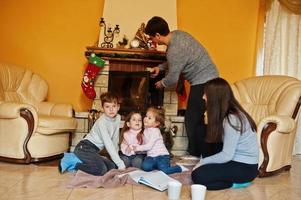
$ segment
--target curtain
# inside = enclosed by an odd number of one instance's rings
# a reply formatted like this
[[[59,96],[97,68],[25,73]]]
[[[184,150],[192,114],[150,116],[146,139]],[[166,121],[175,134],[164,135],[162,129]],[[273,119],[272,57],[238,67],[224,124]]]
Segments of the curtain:
[[[289,11],[290,12],[294,13],[295,14],[299,14],[300,16],[301,12],[301,0],[278,0],[282,7],[283,7]]]
[[[265,28],[264,59],[263,74],[280,74],[294,76],[301,79],[301,15],[290,14],[280,7],[278,1],[274,1],[270,10],[267,14]]]
[[[264,30],[263,63],[263,68],[262,70],[263,74],[267,75],[271,74],[286,75],[292,76],[301,79],[301,15],[294,14],[286,8],[279,3],[288,2],[294,0],[280,0],[278,1],[273,1],[266,15],[266,20]],[[299,115],[299,123],[297,129],[295,149],[294,152],[300,154],[301,154],[301,115]]]
[[[278,1],[282,7],[283,8],[287,11],[294,14],[301,14],[301,0],[278,0]],[[261,2],[265,5],[266,11],[270,10],[271,6],[275,0],[261,0]]]

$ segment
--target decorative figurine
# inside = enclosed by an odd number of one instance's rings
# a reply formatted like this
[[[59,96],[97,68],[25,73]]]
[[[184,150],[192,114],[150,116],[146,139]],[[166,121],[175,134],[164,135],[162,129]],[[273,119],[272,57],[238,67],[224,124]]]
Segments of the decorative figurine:
[[[123,36],[122,41],[119,41],[117,45],[118,45],[119,48],[126,48],[124,47],[128,44],[128,40],[125,34],[124,37]]]
[[[137,31],[134,38],[131,43],[132,48],[133,47],[132,43],[133,43],[135,47],[137,45],[134,43],[138,43],[134,40],[137,40],[139,42],[139,46],[135,48],[138,48],[149,49],[148,42],[149,40],[146,35],[144,31],[145,31],[145,25],[143,22],[140,27]]]

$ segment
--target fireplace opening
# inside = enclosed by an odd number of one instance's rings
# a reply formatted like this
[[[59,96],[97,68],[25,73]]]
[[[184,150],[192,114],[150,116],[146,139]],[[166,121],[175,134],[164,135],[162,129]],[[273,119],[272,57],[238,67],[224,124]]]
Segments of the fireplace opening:
[[[163,107],[164,90],[157,90],[155,87],[155,83],[162,78],[162,74],[155,78],[150,78],[149,72],[145,71],[132,72],[122,71],[109,71],[109,77],[108,90],[115,93],[118,97],[120,101],[120,108],[119,113],[124,116],[131,112],[135,110],[144,111],[150,106],[159,107]]]

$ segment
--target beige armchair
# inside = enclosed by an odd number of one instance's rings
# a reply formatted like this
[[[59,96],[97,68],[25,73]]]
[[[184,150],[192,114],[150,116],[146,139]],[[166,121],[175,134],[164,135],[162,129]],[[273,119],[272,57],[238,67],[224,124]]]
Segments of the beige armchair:
[[[63,152],[68,151],[70,146],[71,133],[76,129],[76,121],[73,117],[73,110],[71,105],[67,104],[59,104],[46,102],[48,87],[47,82],[38,75],[33,73],[29,70],[9,64],[0,63],[0,160],[9,162],[24,163],[43,161],[57,158],[61,156]]]
[[[270,176],[284,170],[288,170],[291,168],[293,145],[294,147],[295,140],[297,117],[301,101],[301,81],[293,77],[272,75],[274,76],[259,76],[235,82],[232,86],[234,94],[243,107],[245,108],[255,121],[258,127],[257,131],[260,148],[259,177]]]

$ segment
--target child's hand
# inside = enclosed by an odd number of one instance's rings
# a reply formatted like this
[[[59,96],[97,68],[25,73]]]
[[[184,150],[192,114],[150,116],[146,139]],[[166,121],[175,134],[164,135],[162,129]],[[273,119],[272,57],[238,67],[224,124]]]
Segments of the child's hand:
[[[133,151],[136,152],[137,150],[137,146],[132,146]]]
[[[118,167],[119,170],[125,170],[127,168],[125,167]]]
[[[125,150],[126,153],[128,154],[132,153],[133,150],[129,145]]]

